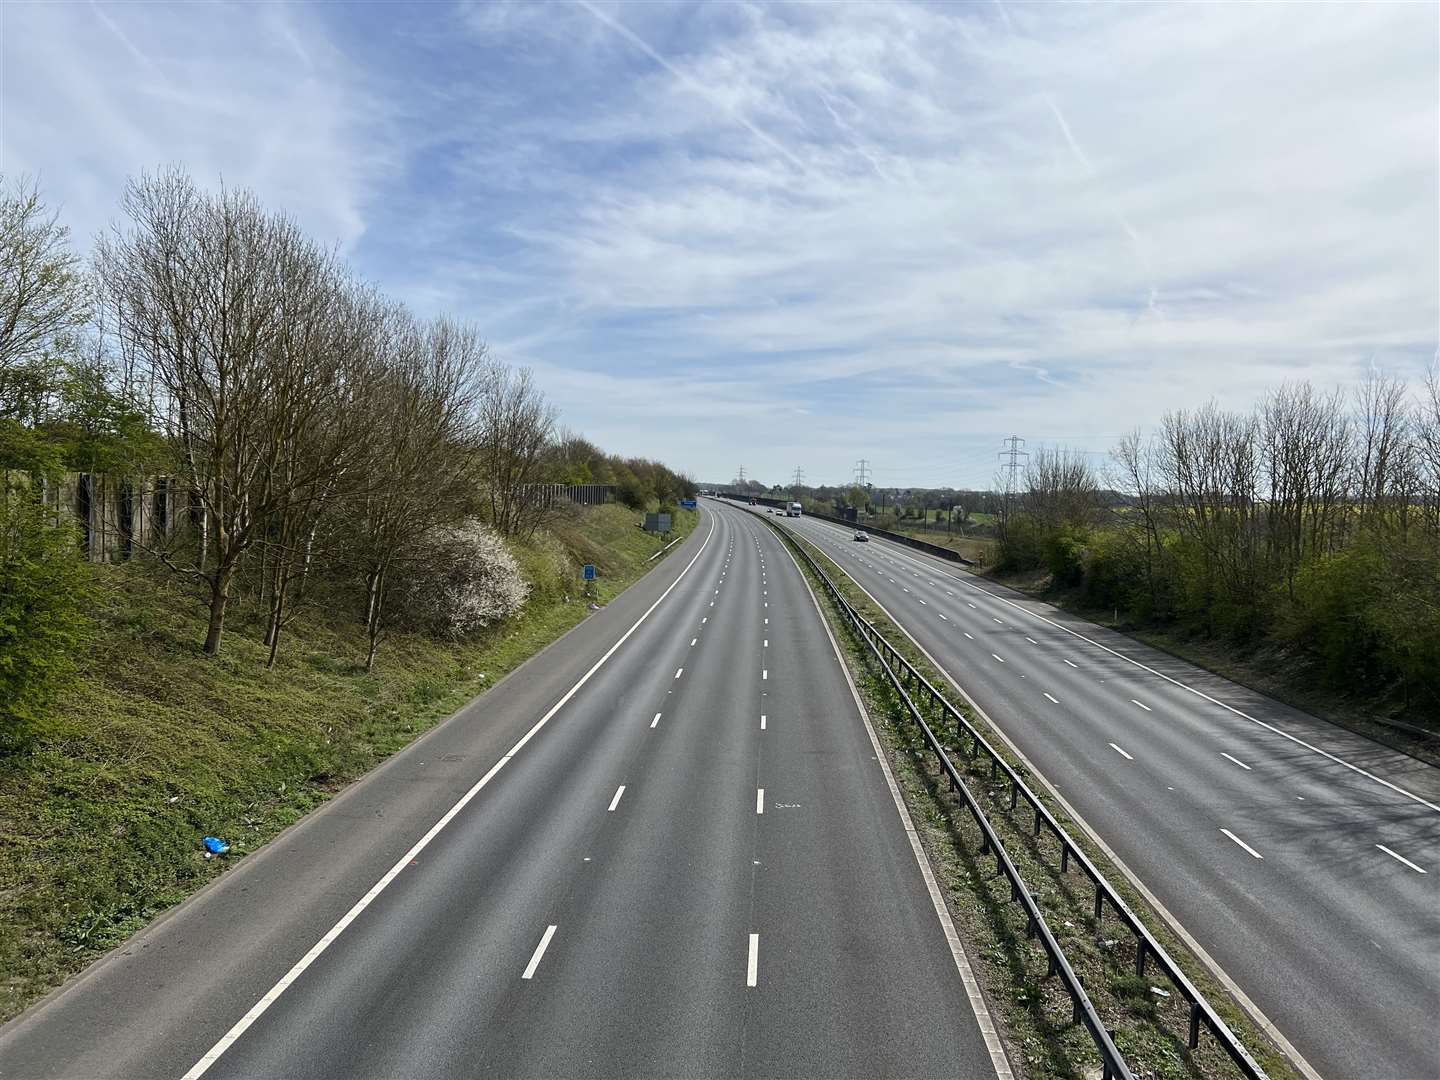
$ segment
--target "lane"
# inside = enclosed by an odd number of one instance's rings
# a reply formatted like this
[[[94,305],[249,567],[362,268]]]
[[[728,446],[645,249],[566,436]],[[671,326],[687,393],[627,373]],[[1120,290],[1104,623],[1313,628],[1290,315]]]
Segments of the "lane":
[[[1341,734],[1320,744],[1372,778],[1105,651],[973,584],[966,575],[879,540],[858,545],[845,530],[809,519],[785,522],[819,544],[880,601],[1007,734],[1101,838],[1324,1076],[1440,1076],[1440,1055],[1430,1031],[1440,1003],[1440,898],[1436,875],[1416,873],[1377,846],[1386,845],[1421,866],[1440,863],[1440,815],[1431,807],[1434,776]],[[1203,672],[1193,679],[1173,658],[1141,656],[1143,662],[1224,702],[1225,691]],[[1291,709],[1264,713],[1248,698],[1242,710],[1281,727],[1295,724]],[[1325,726],[1311,717],[1304,741],[1320,741]],[[1230,838],[1234,835],[1264,856],[1257,860]],[[1104,632],[1065,618],[1089,637]]]
[[[549,677],[555,667],[575,674],[563,652],[527,664],[467,713],[470,744],[487,724],[518,737],[434,784],[428,766],[456,735],[428,737],[356,787],[366,798],[345,797],[226,876],[244,887],[210,890],[137,938],[129,955],[0,1032],[0,1075],[272,1077],[507,1076],[1001,1076],[952,947],[863,721],[803,579],[774,537],[736,510],[706,509],[706,535],[678,549],[690,561],[639,623],[618,620],[593,642],[603,660],[579,686]],[[210,957],[191,943],[220,925],[229,932],[219,951],[238,985],[218,987],[205,974]],[[189,1006],[156,1010],[136,978],[146,975],[192,991]],[[383,843],[384,857],[333,867],[349,839]],[[322,902],[320,918],[300,918],[285,901],[294,894]],[[405,811],[406,828],[387,825],[387,810]]]

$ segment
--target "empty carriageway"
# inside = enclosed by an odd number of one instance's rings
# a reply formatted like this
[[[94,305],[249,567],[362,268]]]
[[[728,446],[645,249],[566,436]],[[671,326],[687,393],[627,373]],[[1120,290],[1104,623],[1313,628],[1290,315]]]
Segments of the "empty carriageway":
[[[560,1076],[1009,1076],[1002,1053],[909,837],[885,770],[803,578],[776,537],[739,511],[718,507],[654,574],[462,712],[138,938],[75,985],[0,1031],[0,1075],[225,1077]]]
[[[895,544],[853,542],[851,532],[809,518],[785,523],[818,545],[880,603],[989,716],[1098,836],[1321,1076],[1440,1077],[1440,1051],[1430,1022],[1440,1003],[1440,788],[1436,771],[1115,635]]]

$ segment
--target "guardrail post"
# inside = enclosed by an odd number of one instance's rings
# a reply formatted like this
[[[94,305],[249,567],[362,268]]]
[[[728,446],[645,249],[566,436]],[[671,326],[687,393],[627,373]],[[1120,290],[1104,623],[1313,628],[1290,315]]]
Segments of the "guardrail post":
[[[1094,916],[1097,922],[1103,918],[1103,914],[1104,892],[1098,880],[1095,884],[1095,893]]]
[[[1068,872],[1068,865],[1070,850],[1069,845],[1062,840],[1061,845],[1062,849],[1061,856],[1060,870],[1062,874]]]
[[[1034,816],[1034,822],[1033,835],[1037,838],[1040,836],[1043,820],[1040,810],[1036,806]]]
[[[1193,1002],[1190,1009],[1189,1030],[1188,1047],[1193,1050],[1198,1047],[1200,1023],[1202,1012],[1199,1002]]]
[[[1136,972],[1136,977],[1144,977],[1146,960],[1148,949],[1147,942],[1142,938],[1138,938],[1137,943]]]
[[[1018,796],[1018,784],[1012,779],[1010,790],[1009,808],[1013,811],[1016,808]]]

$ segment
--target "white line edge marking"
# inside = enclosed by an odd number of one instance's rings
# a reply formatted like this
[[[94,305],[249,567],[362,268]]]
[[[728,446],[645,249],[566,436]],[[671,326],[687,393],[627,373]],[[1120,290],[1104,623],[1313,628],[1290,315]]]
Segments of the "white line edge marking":
[[[829,625],[820,608],[819,602],[788,546],[785,552],[800,574],[845,680],[872,746],[926,887],[983,1038],[998,1080],[1014,1080],[1014,1074],[1007,1058],[987,1003],[948,909],[884,751]]]
[[[1223,827],[1220,831],[1235,843],[1255,858],[1259,860],[1263,860],[1264,856],[1240,839],[1233,832]]]
[[[556,931],[557,926],[552,924],[548,926],[530,959],[522,975],[522,979],[531,980],[548,946]]]
[[[1044,696],[1053,703],[1060,704],[1059,700],[1047,692],[1044,692]]]
[[[756,987],[758,978],[758,949],[759,937],[758,933],[750,933],[748,941],[747,974],[747,987]]]
[[[764,801],[765,789],[762,787],[757,788],[756,805],[756,814],[761,816],[764,812]]]
[[[1248,771],[1253,771],[1250,766],[1229,754],[1222,751],[1222,756],[1226,758],[1235,764]]]
[[[700,549],[675,579],[632,625],[538,721],[438,820],[303,957],[183,1075],[182,1080],[199,1080],[224,1053],[349,926],[409,864],[499,772],[581,689],[682,581],[703,554],[714,534],[714,521]]]
[[[1130,699],[1132,703],[1136,704],[1138,706],[1148,712],[1153,712],[1152,709],[1141,702],[1135,699]]]
[[[617,789],[608,808],[608,812],[613,812],[620,802],[625,790],[625,785],[621,784]]]
[[[951,576],[950,580],[1008,606],[1108,653],[1227,711],[1328,759],[1439,814],[1440,807],[1392,782],[1367,771],[1268,722],[1250,715],[1237,708],[1081,633],[1005,597],[997,595],[963,578]],[[1287,1051],[1295,1060],[1304,1061],[1302,1057],[1286,1041]],[[1311,1075],[1318,1075],[1306,1063]]]
[[[655,728],[658,724],[661,718],[662,714],[661,712],[657,712],[654,717],[650,725],[651,728]]]
[[[911,642],[950,682],[966,701],[1018,758],[1066,811],[1069,816],[1099,849],[1103,851],[1137,891],[1143,896],[1169,927],[1202,961],[1248,1014],[1253,1021],[1266,1032],[1288,1057],[1291,1063],[1309,1080],[1323,1080],[1320,1074],[1309,1063],[1278,1027],[1199,941],[1165,905],[1160,899],[1120,857],[1070,803],[1057,788],[1008,735],[968,693],[952,673],[926,649],[914,637],[894,616],[884,604],[859,581],[842,569],[843,573],[888,617]],[[1083,640],[1090,640],[1079,634],[1040,616],[1036,617]],[[988,1021],[988,1012],[982,998],[978,1006],[972,998],[972,1007],[976,1008],[978,1015],[985,1015]],[[950,579],[976,592],[986,591],[959,578]],[[1217,701],[1215,703],[1234,712],[1238,711]],[[839,656],[838,648],[831,634],[832,646]],[[992,1060],[1004,1061],[1003,1054],[998,1060],[992,1051]],[[1209,700],[1207,695],[1191,690],[1196,694]],[[1094,643],[1100,648],[1114,653],[1105,646]],[[852,694],[859,695],[851,682]],[[1285,736],[1293,741],[1302,742],[1292,736]],[[1122,654],[1116,653],[1120,658],[1129,660]],[[876,750],[879,755],[879,746],[876,740]],[[1145,666],[1133,661],[1129,661],[1141,667]],[[899,789],[892,789],[897,797]],[[938,888],[932,896],[938,897]],[[1239,713],[1247,719],[1254,719]],[[1180,685],[1176,680],[1168,679]],[[1276,729],[1279,734],[1286,734]],[[1265,726],[1263,722],[1254,721]],[[947,912],[942,921],[947,917]]]
[[[1127,760],[1133,761],[1135,759],[1130,754],[1116,744],[1112,742],[1108,744],[1118,753]]]
[[[1374,845],[1380,850],[1421,874],[1427,874],[1426,870],[1384,845],[1380,844]]]

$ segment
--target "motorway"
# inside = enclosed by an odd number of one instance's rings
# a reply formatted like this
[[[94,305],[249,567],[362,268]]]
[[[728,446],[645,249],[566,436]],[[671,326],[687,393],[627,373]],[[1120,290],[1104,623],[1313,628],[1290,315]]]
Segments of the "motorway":
[[[455,715],[0,1031],[0,1077],[300,1077],[901,1076],[1010,1077],[1002,1049],[878,748],[803,577],[775,534],[739,509],[710,504],[697,531],[640,582]]]
[[[816,544],[877,600],[989,718],[1153,897],[1323,1077],[1436,1080],[1440,1066],[1440,771],[1089,623],[898,544],[854,541],[851,530],[804,517],[783,522]]]

